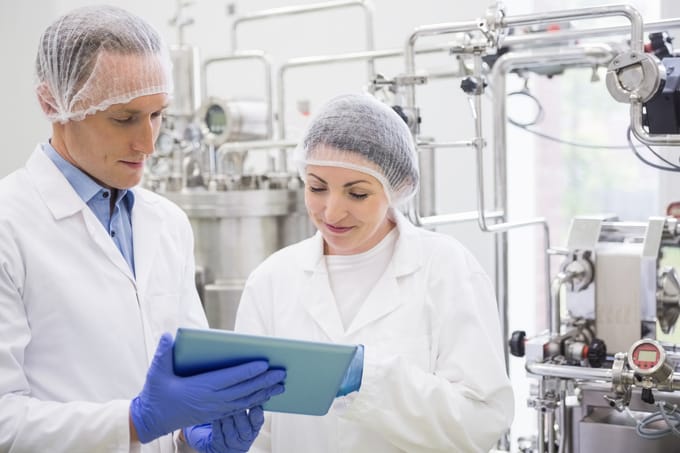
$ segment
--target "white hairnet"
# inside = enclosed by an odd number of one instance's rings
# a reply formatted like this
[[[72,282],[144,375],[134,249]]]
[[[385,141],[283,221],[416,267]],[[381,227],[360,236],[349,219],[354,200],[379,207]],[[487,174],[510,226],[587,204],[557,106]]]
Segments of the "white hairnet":
[[[352,169],[372,175],[381,182],[392,205],[400,204],[408,200],[417,190],[419,179],[417,156],[411,133],[405,121],[391,108],[368,94],[349,94],[334,98],[324,106],[312,120],[301,142],[295,150],[294,160],[304,180],[306,165],[335,166]]]
[[[120,8],[108,6],[91,6],[77,9],[61,17],[46,29],[41,38],[36,60],[37,94],[50,121],[64,123],[71,120],[80,121],[87,115],[106,109],[113,104],[126,103],[137,97],[154,94],[172,92],[171,63],[168,52],[157,31],[142,19]]]

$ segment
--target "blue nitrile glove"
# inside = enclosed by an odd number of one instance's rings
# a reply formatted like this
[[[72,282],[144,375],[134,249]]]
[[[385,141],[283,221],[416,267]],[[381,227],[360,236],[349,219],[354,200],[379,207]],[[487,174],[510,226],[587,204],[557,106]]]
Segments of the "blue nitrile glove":
[[[283,392],[284,388],[281,382],[285,377],[285,370],[268,370],[268,363],[262,360],[250,362],[236,366],[185,377],[176,376],[173,371],[173,337],[167,333],[162,336],[147,374],[146,381],[140,394],[132,400],[130,407],[130,415],[136,429],[139,440],[144,443],[183,427],[210,422],[264,403],[272,396]]]
[[[339,389],[336,395],[336,397],[344,396],[360,389],[362,380],[364,356],[364,345],[358,345],[354,356],[342,381]]]
[[[264,423],[264,412],[262,406],[256,406],[247,411],[242,411],[230,416],[217,420],[210,424],[203,424],[183,429],[184,437],[188,445],[200,453],[225,453],[248,452]]]

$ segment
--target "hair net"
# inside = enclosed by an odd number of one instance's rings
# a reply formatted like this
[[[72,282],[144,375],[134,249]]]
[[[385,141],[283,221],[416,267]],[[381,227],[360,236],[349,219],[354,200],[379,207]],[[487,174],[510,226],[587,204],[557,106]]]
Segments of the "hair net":
[[[328,102],[313,119],[306,132],[302,141],[295,150],[294,160],[304,180],[306,165],[335,166],[352,169],[372,175],[381,182],[390,201],[394,205],[407,201],[418,190],[419,174],[416,151],[410,130],[404,120],[391,108],[368,94],[349,94],[337,97]]]
[[[142,19],[122,9],[109,6],[92,6],[77,9],[61,17],[46,29],[41,38],[36,60],[37,94],[50,121],[66,122],[70,120],[80,121],[87,115],[106,109],[113,104],[126,103],[137,97],[153,94],[172,92],[171,63],[168,52],[157,31]]]

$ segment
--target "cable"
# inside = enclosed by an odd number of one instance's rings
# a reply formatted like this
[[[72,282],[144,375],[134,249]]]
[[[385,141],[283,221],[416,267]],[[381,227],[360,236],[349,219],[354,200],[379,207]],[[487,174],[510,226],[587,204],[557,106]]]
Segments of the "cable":
[[[558,137],[542,133],[520,124],[509,118],[508,119],[509,123],[535,135],[548,140],[567,145],[575,147],[594,149],[628,149],[630,145],[594,145],[576,142],[571,141],[562,139]]]
[[[526,122],[522,122],[512,119],[509,115],[507,119],[509,123],[539,137],[559,143],[575,147],[594,149],[628,149],[628,145],[593,145],[565,140],[551,135],[545,134],[528,127],[533,126],[541,122],[544,116],[544,110],[540,102],[528,89],[525,82],[525,87],[521,90],[508,93],[507,98],[514,96],[520,95],[528,97],[536,104],[537,110],[537,114],[533,120]]]
[[[542,121],[544,114],[544,110],[539,100],[532,94],[530,92],[525,82],[525,87],[521,90],[508,93],[505,99],[507,99],[513,96],[525,96],[532,100],[535,104],[537,109],[537,113],[535,118],[531,121],[523,123],[521,123],[508,117],[509,122],[519,127],[524,127],[531,126],[537,124]]]
[[[651,162],[645,159],[638,151],[637,147],[633,144],[631,134],[631,128],[629,127],[626,134],[630,149],[631,149],[636,157],[641,161],[647,165],[660,170],[667,171],[676,172],[680,172],[680,166],[674,164],[657,153],[656,153],[649,145],[645,144],[646,148],[659,159],[670,166],[664,166],[657,164]]]
[[[525,96],[529,98],[536,104],[537,110],[536,116],[533,120],[525,122],[516,121],[508,115],[506,120],[512,125],[524,130],[541,138],[565,145],[582,148],[593,149],[631,149],[636,157],[642,162],[647,165],[662,171],[680,172],[680,166],[676,165],[659,154],[647,144],[643,145],[658,159],[667,164],[668,166],[659,165],[649,161],[642,156],[633,142],[631,136],[631,128],[627,128],[627,145],[593,145],[571,141],[540,132],[529,127],[538,124],[543,118],[544,114],[544,110],[538,98],[531,94],[528,88],[528,80],[525,78],[525,85],[523,89],[516,91],[507,94],[507,97],[519,95]],[[490,97],[491,101],[494,98]]]
[[[655,405],[658,406],[659,410],[645,417],[641,420],[637,420],[633,415],[628,408],[626,408],[628,415],[632,417],[636,422],[636,432],[643,438],[651,440],[659,439],[670,434],[680,437],[680,413],[676,404],[672,405],[664,401],[656,401]],[[668,427],[664,429],[656,429],[648,428],[648,425],[660,421],[665,421]]]

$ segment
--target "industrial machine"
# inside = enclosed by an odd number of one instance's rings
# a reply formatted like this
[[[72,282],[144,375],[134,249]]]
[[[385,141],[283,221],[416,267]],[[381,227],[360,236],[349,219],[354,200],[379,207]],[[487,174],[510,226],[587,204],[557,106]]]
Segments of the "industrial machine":
[[[484,17],[471,21],[419,26],[406,38],[403,49],[374,50],[371,9],[365,0],[314,3],[249,13],[233,20],[231,53],[201,62],[197,48],[182,44],[182,28],[191,22],[175,17],[180,42],[173,50],[176,90],[143,183],[178,203],[190,217],[196,238],[197,283],[211,326],[231,329],[242,288],[249,272],[273,251],[312,234],[304,209],[301,181],[287,163],[287,152],[296,145],[285,125],[286,75],[293,68],[361,61],[366,62],[368,79],[363,87],[393,107],[409,125],[419,148],[422,185],[407,213],[414,224],[427,228],[475,221],[494,243],[495,283],[507,362],[521,356],[532,384],[527,410],[536,411],[536,434],[513,440],[513,432],[498,441],[497,451],[580,453],[615,451],[623,453],[680,451],[680,345],[660,339],[659,333],[674,332],[680,312],[680,225],[673,217],[654,217],[641,222],[624,222],[611,215],[573,218],[566,246],[558,250],[551,245],[549,224],[544,217],[509,221],[507,193],[507,144],[506,79],[510,73],[557,77],[571,68],[592,68],[595,80],[598,68],[607,68],[605,84],[613,99],[630,105],[630,133],[645,145],[678,146],[680,142],[678,64],[667,30],[680,27],[680,19],[643,23],[640,13],[626,4],[516,16],[508,15],[502,5],[492,5]],[[270,58],[261,50],[238,50],[235,28],[244,22],[289,15],[309,14],[346,7],[359,7],[366,16],[366,47],[364,51],[294,58],[279,65],[274,78]],[[508,312],[513,303],[508,296],[508,230],[538,226],[542,239],[547,332],[508,331]],[[418,87],[440,78],[458,79],[472,112],[474,130],[470,139],[451,143],[420,134],[424,121],[416,97]],[[475,152],[476,211],[438,214],[435,208],[435,149],[468,147]],[[266,89],[261,99],[245,98],[221,99],[210,94],[205,73],[215,64],[250,59],[262,62]],[[448,72],[428,72],[416,67],[416,54],[455,55],[457,65]],[[631,26],[578,28],[576,22],[603,17],[624,17]],[[403,58],[403,71],[392,76],[376,73],[374,63],[383,58]],[[490,136],[484,128],[483,97],[493,95]],[[419,39],[450,35],[455,40],[429,47],[415,46]],[[253,172],[247,162],[255,157],[265,164]],[[550,258],[561,257],[559,269],[551,271]]]
[[[527,371],[538,381],[528,402],[538,413],[538,438],[525,449],[554,452],[635,451],[662,452],[675,451],[680,443],[680,416],[678,409],[680,382],[678,345],[656,341],[657,332],[669,333],[675,328],[680,310],[680,288],[676,268],[680,262],[669,262],[665,257],[674,255],[680,245],[680,228],[675,218],[657,217],[641,223],[621,222],[611,218],[584,217],[573,219],[562,265],[552,280],[551,294],[552,318],[549,331],[529,338],[524,331],[514,331],[510,339],[511,354],[525,358]]]
[[[156,145],[156,152],[148,163],[143,183],[146,187],[163,195],[175,202],[188,214],[195,235],[196,282],[211,328],[233,329],[238,304],[245,281],[251,271],[270,254],[281,248],[311,235],[312,228],[305,211],[301,183],[297,174],[278,170],[272,160],[264,169],[250,172],[246,164],[253,154],[262,152],[261,142],[272,138],[271,92],[261,99],[226,99],[208,95],[210,89],[206,85],[206,73],[212,64],[254,58],[264,63],[267,87],[271,88],[270,69],[263,52],[249,52],[201,61],[198,47],[182,44],[182,29],[193,22],[183,17],[185,4],[179,1],[178,12],[173,21],[179,31],[179,44],[171,47],[175,86],[175,95],[166,113]]]

